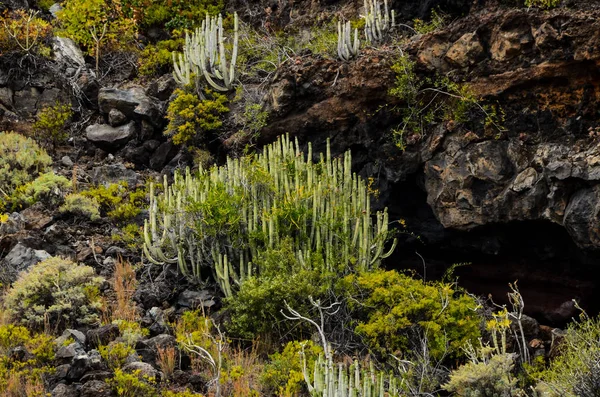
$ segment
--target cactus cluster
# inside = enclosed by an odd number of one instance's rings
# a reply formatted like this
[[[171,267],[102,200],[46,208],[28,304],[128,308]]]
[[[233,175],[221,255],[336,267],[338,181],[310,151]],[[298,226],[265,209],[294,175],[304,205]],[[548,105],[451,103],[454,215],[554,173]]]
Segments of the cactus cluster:
[[[395,14],[394,10],[389,11],[387,0],[384,0],[384,10],[382,12],[380,3],[376,0],[364,0],[365,16],[366,23],[365,24],[365,33],[366,41],[369,43],[381,41],[384,37],[386,32],[395,25]]]
[[[352,42],[351,35],[351,25],[349,21],[344,24],[340,21],[338,23],[338,44],[337,49],[339,58],[344,61],[348,61],[352,58],[358,55],[360,47],[360,41],[358,37],[358,29],[354,29],[354,39]]]
[[[238,20],[237,13],[234,14],[234,32],[232,56],[228,64],[226,57],[225,48],[225,37],[223,29],[223,23],[221,14],[217,17],[210,17],[207,12],[206,17],[201,26],[190,35],[187,31],[183,53],[177,54],[173,51],[174,78],[181,85],[191,84],[193,75],[197,78],[202,75],[213,89],[224,92],[231,90],[235,79],[235,67],[237,59],[238,45]]]
[[[377,267],[382,258],[389,256],[395,247],[396,240],[386,249],[390,235],[387,210],[371,214],[370,195],[365,182],[351,171],[351,155],[347,151],[342,158],[332,158],[328,144],[326,155],[321,154],[319,162],[314,162],[310,143],[307,155],[301,151],[298,142],[293,142],[287,137],[280,137],[276,142],[265,147],[262,155],[228,160],[225,166],[201,169],[194,174],[188,169],[184,175],[176,174],[171,185],[165,178],[163,193],[156,196],[152,186],[149,219],[144,226],[144,254],[154,264],[177,263],[182,273],[198,281],[205,279],[207,269],[211,269],[225,296],[232,296],[236,288],[248,277],[260,274],[261,269],[253,267],[253,262],[265,249],[277,247],[283,239],[292,238],[299,269],[311,266],[311,256],[318,255],[322,257],[327,270],[342,275],[350,272]]]
[[[310,395],[314,397],[397,397],[401,395],[401,392],[397,378],[392,374],[387,374],[382,371],[376,371],[371,361],[368,368],[362,368],[356,359],[349,367],[341,363],[334,363],[329,354],[330,358],[324,359],[322,355],[315,363],[313,374],[313,381],[311,383],[305,366],[304,369],[304,375]]]

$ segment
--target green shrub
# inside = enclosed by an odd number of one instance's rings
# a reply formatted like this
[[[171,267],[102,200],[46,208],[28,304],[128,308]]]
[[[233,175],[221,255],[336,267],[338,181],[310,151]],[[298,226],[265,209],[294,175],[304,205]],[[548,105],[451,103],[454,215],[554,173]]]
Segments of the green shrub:
[[[557,7],[561,2],[561,0],[525,0],[524,4],[528,7],[538,7],[542,9],[549,9]]]
[[[141,212],[141,207],[146,203],[146,190],[143,188],[139,188],[133,191],[129,189],[127,182],[123,181],[107,185],[100,185],[80,192],[81,195],[93,200],[99,204],[100,213],[108,216],[116,222],[123,222],[133,218]]]
[[[119,327],[121,338],[124,343],[129,346],[133,346],[141,339],[149,335],[149,330],[141,326],[138,322],[119,319],[112,322]]]
[[[40,175],[34,180],[17,188],[14,193],[12,199],[13,207],[20,208],[26,207],[40,201],[52,207],[59,205],[63,200],[64,192],[71,188],[71,181],[63,176],[57,175],[51,171]]]
[[[196,397],[201,396],[200,394],[193,392],[188,389],[184,390],[186,391],[174,391],[166,390],[162,392],[161,396],[164,397]]]
[[[114,377],[108,381],[109,384],[119,397],[137,397],[141,396],[148,397],[158,397],[158,393],[155,387],[156,382],[154,378],[141,375],[140,370],[133,371],[132,373],[124,373],[121,369],[117,368],[114,373]]]
[[[178,35],[179,31],[173,33],[174,38],[169,40],[164,40],[160,41],[155,44],[150,44],[143,49],[139,58],[139,73],[145,76],[157,76],[171,71],[173,63],[172,52],[180,52],[184,43],[184,39]]]
[[[16,188],[29,182],[35,178],[39,173],[44,172],[46,168],[52,164],[52,160],[50,156],[31,139],[15,133],[9,132],[0,132],[0,208],[7,204],[9,198]]]
[[[436,359],[457,357],[462,355],[461,346],[470,341],[475,341],[479,337],[481,320],[474,310],[478,305],[473,298],[454,289],[453,285],[441,283],[429,284],[392,271],[377,271],[347,276],[340,285],[340,291],[346,293],[349,299],[349,304],[357,321],[355,331],[362,336],[364,341],[371,350],[383,355],[407,353],[421,342],[414,339],[424,335],[428,342],[429,351],[432,358]]]
[[[200,139],[206,139],[206,133],[216,130],[222,126],[221,114],[230,111],[225,105],[227,102],[227,96],[211,91],[205,91],[206,99],[201,99],[194,93],[185,92],[184,90],[179,89],[175,91],[176,98],[169,105],[167,115],[169,122],[164,135],[171,136],[175,144],[182,144],[187,143],[201,134]]]
[[[100,345],[98,349],[101,356],[107,364],[110,369],[114,370],[120,368],[125,364],[127,359],[130,355],[135,354],[135,350],[129,345],[125,343],[121,342],[111,342],[108,346]]]
[[[130,17],[134,17],[139,21],[139,25],[146,28],[155,25],[163,25],[168,29],[188,29],[199,26],[204,17],[207,12],[211,15],[217,15],[223,10],[224,4],[224,0],[150,0],[123,0],[123,8],[126,14]]]
[[[420,19],[414,19],[413,22],[415,31],[419,34],[426,34],[434,31],[442,27],[445,23],[445,19],[443,14],[439,13],[433,8],[431,11],[431,17],[429,22],[426,22]]]
[[[38,12],[31,10],[27,10],[21,9],[7,12],[0,16],[0,44],[1,54],[17,53],[50,57],[51,53],[50,42],[52,35],[52,26],[42,18],[38,17]]]
[[[264,388],[267,395],[290,396],[299,395],[305,388],[305,380],[303,374],[303,360],[300,352],[304,352],[307,368],[312,370],[319,355],[323,354],[323,349],[311,341],[292,341],[287,344],[281,353],[277,352],[269,356],[269,361],[265,366],[261,375],[260,381]]]
[[[462,397],[512,397],[525,394],[519,394],[520,390],[516,386],[517,380],[512,374],[514,363],[514,354],[504,353],[506,354],[496,354],[482,362],[470,362],[453,371],[450,376],[450,380],[443,387],[446,391],[453,392]]]
[[[62,329],[69,326],[77,326],[94,324],[99,321],[99,311],[102,305],[99,293],[99,287],[105,279],[96,276],[93,268],[76,264],[69,260],[56,257],[52,257],[33,266],[23,273],[7,293],[4,299],[4,306],[11,317],[16,323],[24,325],[34,329],[40,329],[47,322],[57,329]]]
[[[38,115],[37,120],[33,125],[33,129],[36,139],[47,144],[50,144],[54,147],[63,142],[68,138],[68,133],[66,130],[66,123],[71,118],[72,114],[71,106],[64,104],[57,103],[53,106],[49,107],[44,107]]]
[[[549,369],[542,374],[542,378],[538,388],[543,396],[562,397],[589,397],[598,396],[600,392],[600,338],[600,317],[592,318],[582,315],[580,321],[569,325],[564,339],[558,346],[559,355],[552,361]]]
[[[87,218],[92,221],[100,220],[100,206],[96,200],[78,193],[71,193],[65,197],[65,203],[58,210],[63,213],[68,213]]]

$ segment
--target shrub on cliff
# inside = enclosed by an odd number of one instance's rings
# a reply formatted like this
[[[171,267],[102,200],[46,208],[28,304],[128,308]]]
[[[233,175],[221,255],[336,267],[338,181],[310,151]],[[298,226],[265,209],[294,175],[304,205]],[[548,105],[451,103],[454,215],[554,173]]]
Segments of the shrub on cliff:
[[[6,205],[13,192],[17,187],[25,184],[33,180],[39,173],[43,172],[52,162],[51,157],[34,141],[19,134],[11,132],[0,132],[0,208]]]
[[[79,265],[69,260],[56,257],[52,257],[33,266],[23,273],[7,293],[4,299],[4,306],[11,318],[17,323],[33,329],[42,329],[46,323],[57,329],[62,329],[69,326],[77,326],[94,324],[99,321],[99,311],[102,305],[98,289],[105,279],[96,275],[94,269],[88,266]]]

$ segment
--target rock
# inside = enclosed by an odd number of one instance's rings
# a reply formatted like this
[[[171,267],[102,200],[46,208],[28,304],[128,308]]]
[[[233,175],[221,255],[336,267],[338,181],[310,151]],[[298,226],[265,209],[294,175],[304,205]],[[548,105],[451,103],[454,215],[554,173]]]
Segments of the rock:
[[[111,109],[109,113],[108,114],[108,120],[110,125],[114,127],[117,127],[126,123],[128,119],[127,120],[127,116],[117,109]]]
[[[540,329],[539,324],[536,319],[533,318],[522,313],[521,320],[521,325],[523,329],[523,332],[526,340],[531,340],[539,337],[540,333]],[[510,313],[509,317],[511,320],[511,326],[512,330],[518,334],[520,334],[520,330],[517,322],[515,313]]]
[[[108,256],[115,258],[125,255],[127,251],[124,249],[120,247],[116,246],[111,246],[106,250],[105,255]]]
[[[28,117],[34,116],[37,112],[37,105],[42,93],[41,88],[28,86],[21,90],[16,90],[13,97],[14,103],[14,109],[17,114],[22,115]]]
[[[74,357],[85,354],[85,350],[81,344],[77,342],[74,342],[66,346],[61,346],[56,353],[55,356],[57,359],[71,361]]]
[[[491,57],[495,60],[502,62],[503,61],[507,61],[524,53],[530,48],[530,45],[533,41],[530,31],[523,29],[524,30],[506,31],[500,31],[492,40],[490,51]]]
[[[82,385],[80,397],[114,397],[115,395],[110,386],[106,382],[98,380],[91,380]]]
[[[154,307],[148,311],[148,313],[152,320],[149,330],[151,335],[158,335],[167,333],[169,329],[167,324],[165,320],[165,316],[163,310],[157,307]]]
[[[150,155],[144,147],[145,146],[128,146],[122,151],[122,155],[125,160],[135,165],[137,169],[145,167],[148,163],[150,159]]]
[[[83,54],[81,50],[73,40],[69,38],[59,37],[53,37],[52,44],[56,62],[65,64],[70,65],[75,65],[79,67],[85,67],[85,60]]]
[[[65,166],[71,168],[74,164],[70,157],[68,156],[63,156],[61,159],[61,163]]]
[[[57,18],[57,14],[63,9],[60,3],[55,3],[51,6],[50,6],[48,10],[53,17],[56,18]]]
[[[146,140],[148,141],[144,141],[143,145],[145,149],[149,152],[154,152],[161,144],[162,143],[157,140]]]
[[[147,93],[149,95],[157,98],[162,101],[167,101],[175,89],[176,89],[177,85],[171,73],[162,76],[152,82],[148,88]]]
[[[119,163],[117,164],[112,164],[93,168],[91,175],[92,182],[95,184],[103,184],[107,186],[112,183],[116,183],[122,181],[126,181],[130,189],[137,185],[139,178],[138,174],[134,171],[126,168],[123,164]]]
[[[19,272],[26,270],[31,266],[35,264],[51,257],[51,256],[48,252],[41,250],[37,250],[27,247],[19,242],[0,263],[0,281],[8,285],[13,283],[17,279]]]
[[[148,96],[142,87],[133,87],[125,90],[113,88],[102,88],[98,95],[98,104],[101,112],[105,113],[109,113],[112,109],[116,109],[123,113],[129,120],[147,120],[156,126],[160,126],[162,122],[162,112],[159,102],[154,98]]]
[[[56,366],[55,371],[53,375],[56,379],[62,380],[66,379],[68,373],[70,369],[70,364],[64,364]]]
[[[168,347],[177,347],[177,341],[175,337],[171,335],[167,334],[161,334],[156,336],[145,341],[144,342],[146,346],[155,350],[156,352],[159,348],[164,349]]]
[[[160,381],[161,376],[159,371],[157,370],[151,365],[147,363],[137,361],[139,362],[134,362],[126,364],[123,368],[123,371],[130,373],[136,371],[140,371],[139,374],[141,376],[153,378],[157,381]]]
[[[462,68],[473,65],[481,60],[484,55],[484,50],[478,38],[476,33],[466,33],[457,40],[448,50],[445,55],[445,59],[452,64]]]
[[[26,226],[25,220],[23,215],[17,212],[12,212],[4,223],[0,223],[0,237],[7,235],[15,234],[25,229],[25,224]]]
[[[75,387],[66,385],[64,384],[59,384],[52,390],[51,395],[51,397],[79,397],[79,393],[76,389]]]
[[[170,140],[161,144],[155,151],[152,155],[150,159],[150,168],[159,171],[171,160],[174,158],[177,153],[178,149]]]
[[[196,309],[200,307],[208,308],[212,307],[215,303],[214,298],[209,292],[205,290],[197,291],[188,289],[182,292],[179,296],[177,302],[178,305],[192,309]]]
[[[86,136],[88,140],[101,149],[108,151],[115,151],[124,145],[135,136],[135,124],[131,122],[129,123],[118,127],[114,127],[104,124],[97,124],[91,125],[86,128]]]
[[[81,331],[73,329],[66,329],[58,339],[57,337],[54,341],[55,345],[59,346],[63,346],[66,340],[72,338],[76,342],[78,342],[81,346],[85,346],[86,341],[86,337]]]
[[[67,375],[67,379],[71,381],[76,381],[80,379],[84,374],[92,369],[90,365],[90,358],[87,354],[83,353],[76,356],[72,359],[71,366]]]
[[[583,248],[594,248],[600,246],[600,230],[598,230],[598,217],[600,214],[600,184],[596,186],[579,190],[573,194],[564,212],[564,225],[567,230],[577,245]]]
[[[107,345],[118,337],[120,333],[118,326],[115,324],[108,324],[95,329],[91,329],[87,331],[87,339],[90,347],[96,348],[100,345]]]
[[[96,371],[91,371],[86,373],[80,380],[81,383],[84,384],[91,381],[102,381],[106,379],[108,379],[112,377],[112,373],[108,371],[102,370],[94,370]]]
[[[33,358],[33,355],[23,346],[17,346],[12,348],[11,348],[6,355],[12,360],[20,362],[24,362]]]

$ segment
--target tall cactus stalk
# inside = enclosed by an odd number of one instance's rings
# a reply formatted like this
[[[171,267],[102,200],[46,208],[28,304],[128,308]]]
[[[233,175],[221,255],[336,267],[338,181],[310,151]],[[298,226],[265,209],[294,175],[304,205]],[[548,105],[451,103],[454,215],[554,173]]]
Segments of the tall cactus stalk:
[[[222,16],[210,17],[207,13],[201,27],[196,29],[191,35],[186,32],[185,45],[182,53],[173,52],[174,76],[176,82],[182,85],[190,85],[192,75],[199,76],[203,75],[210,86],[216,90],[224,92],[231,90],[235,79],[235,66],[237,61],[238,43],[238,20],[237,13],[234,14],[234,32],[232,56],[228,64],[225,49],[225,37],[222,24]]]
[[[371,214],[369,192],[362,178],[351,172],[351,157],[349,151],[341,158],[332,158],[329,148],[319,162],[313,163],[310,144],[307,155],[303,154],[297,141],[293,142],[287,137],[281,137],[278,141],[265,147],[262,154],[250,158],[228,159],[224,166],[207,169],[202,168],[194,174],[188,169],[183,176],[177,172],[172,183],[163,182],[163,192],[157,196],[152,187],[148,221],[144,224],[144,253],[150,262],[157,264],[177,264],[183,274],[200,282],[209,268],[226,296],[231,296],[245,279],[261,272],[254,264],[264,250],[280,247],[283,242],[290,241],[296,254],[298,269],[310,267],[316,256],[321,256],[328,270],[341,274],[377,267],[382,259],[390,255],[395,248],[396,240],[389,244],[390,234],[387,210]]]
[[[394,10],[389,11],[388,5],[388,1],[384,0],[384,11],[381,10],[381,5],[378,0],[364,0],[365,16],[365,36],[368,43],[378,42],[382,40],[387,32],[395,25],[395,14]]]
[[[359,52],[360,46],[360,41],[358,37],[358,29],[354,29],[354,39],[352,42],[351,35],[351,25],[349,21],[344,24],[340,21],[338,21],[338,45],[337,49],[339,58],[344,61],[348,61],[352,58],[357,56]]]

